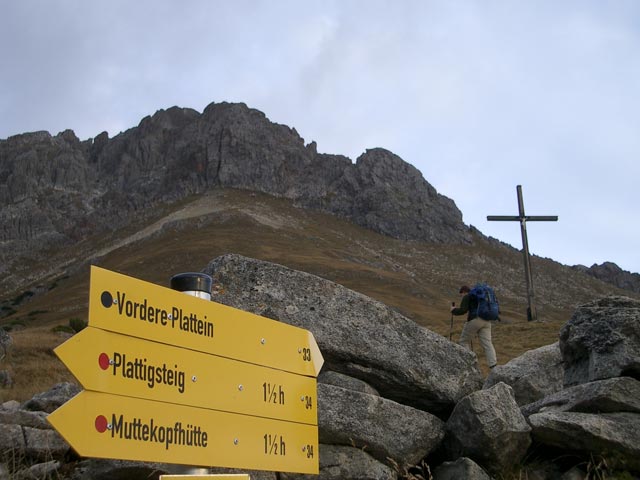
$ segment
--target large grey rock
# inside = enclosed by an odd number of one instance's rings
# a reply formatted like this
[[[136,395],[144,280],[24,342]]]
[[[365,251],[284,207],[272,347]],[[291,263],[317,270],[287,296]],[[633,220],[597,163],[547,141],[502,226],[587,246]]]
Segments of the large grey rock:
[[[443,463],[434,470],[433,475],[433,480],[491,480],[491,477],[477,464],[469,458],[462,457],[454,461]]]
[[[511,387],[502,382],[490,388],[472,393],[458,403],[446,423],[446,432],[445,447],[448,458],[469,457],[488,471],[494,474],[504,471],[519,463],[524,457],[531,442],[530,433],[531,429],[517,406]]]
[[[16,457],[19,459],[25,447],[25,441],[21,426],[14,424],[0,424],[0,452],[15,452]]]
[[[556,343],[525,352],[524,354],[511,360],[506,364],[497,366],[491,370],[483,388],[488,388],[502,381],[513,388],[517,405],[528,404],[562,389],[564,372],[561,354],[558,341]]]
[[[206,267],[205,272],[212,275],[220,293],[212,297],[215,301],[310,330],[313,334],[324,356],[326,368],[363,380],[372,386],[384,397],[444,416],[451,411],[457,400],[482,387],[482,377],[473,353],[418,325],[382,303],[322,278],[275,264],[232,254],[217,258]]]
[[[592,454],[604,456],[610,466],[620,468],[628,468],[640,473],[640,413],[615,413],[597,414],[574,412],[547,411],[529,416],[528,421],[532,428],[532,436],[536,442],[566,451],[584,452],[585,458]]]
[[[220,475],[248,474],[251,480],[278,480],[278,473],[270,471],[256,470],[252,470],[237,468],[212,467],[212,468],[203,470],[208,470],[211,474]],[[170,473],[176,473],[175,465],[166,467],[170,469]],[[192,471],[189,473],[193,474],[196,472]],[[184,468],[182,472],[184,475]]]
[[[9,354],[13,344],[13,340],[11,336],[4,328],[0,327],[0,362]],[[7,386],[7,382],[0,379],[0,387]]]
[[[379,392],[364,381],[336,372],[324,369],[318,376],[316,380],[320,383],[323,383],[333,385],[371,395],[379,396]]]
[[[21,458],[25,457],[42,461],[54,459],[61,459],[69,449],[68,445],[57,432],[52,429],[46,420],[46,412],[26,411],[16,407],[17,402],[7,402],[0,407],[0,452],[6,452],[11,451],[14,458]]]
[[[436,417],[426,412],[409,407],[384,398],[325,384],[318,384],[318,421],[320,442],[326,444],[354,446],[363,449],[379,461],[387,462],[390,457],[401,466],[414,465],[436,448],[444,436],[444,423]]]
[[[54,429],[45,429],[26,427],[22,427],[25,441],[24,453],[28,456],[42,461],[52,459],[62,459],[69,449],[69,446],[63,438]]]
[[[74,466],[73,470],[69,476],[70,480],[142,480],[146,479],[153,480],[158,480],[160,475],[171,473],[163,465],[148,463],[117,460],[89,459],[83,459]]]
[[[577,385],[555,393],[521,408],[522,413],[527,417],[535,413],[550,411],[569,411],[591,413],[631,412],[640,413],[640,382],[630,377],[620,377]]]
[[[40,411],[25,411],[27,410],[9,408],[5,409],[0,406],[0,424],[15,424],[34,428],[49,429],[50,426],[46,419],[47,413]]]
[[[205,475],[214,474],[218,475],[249,474],[251,480],[278,480],[275,472],[240,469],[218,468],[200,468],[181,465],[152,462],[146,462],[111,459],[84,459],[73,464],[73,468],[67,477],[71,480],[158,480],[161,475],[175,475],[182,476],[186,479],[190,477],[199,479],[198,475]]]
[[[57,460],[52,460],[45,462],[35,464],[27,468],[22,469],[13,475],[13,480],[33,480],[53,478],[58,478],[57,473],[63,463]]]
[[[565,365],[564,385],[567,386],[621,376],[631,376],[640,379],[640,301],[625,297],[616,297],[612,296],[578,307],[569,322],[563,326],[560,332],[560,347]]]
[[[0,389],[6,388],[7,389],[13,387],[14,383],[15,383],[14,380],[12,371],[8,369],[4,370],[0,370]]]
[[[390,467],[376,460],[361,449],[347,446],[325,445],[321,444],[319,464],[320,470],[319,475],[314,475],[279,473],[279,480],[396,480],[398,476],[396,471]]]
[[[25,410],[37,411],[51,413],[83,390],[76,384],[69,382],[64,382],[54,385],[50,390],[35,395],[29,400],[28,400],[21,406]]]

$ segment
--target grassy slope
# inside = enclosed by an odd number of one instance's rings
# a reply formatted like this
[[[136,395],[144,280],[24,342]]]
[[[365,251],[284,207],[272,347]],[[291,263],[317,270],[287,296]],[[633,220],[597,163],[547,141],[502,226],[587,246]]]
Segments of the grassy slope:
[[[458,300],[457,290],[460,284],[483,279],[496,286],[501,302],[504,321],[494,327],[494,340],[500,364],[528,350],[556,341],[560,327],[567,321],[576,306],[596,296],[619,292],[614,288],[549,260],[533,258],[533,267],[539,315],[544,321],[529,323],[524,316],[526,304],[521,254],[513,249],[479,239],[474,246],[433,245],[395,240],[358,227],[334,217],[297,208],[287,201],[249,192],[226,190],[209,196],[184,202],[168,217],[166,211],[157,214],[171,222],[145,223],[109,238],[94,239],[67,251],[51,252],[51,265],[64,260],[72,263],[67,274],[56,279],[52,276],[43,285],[50,290],[19,307],[17,313],[0,322],[25,324],[26,328],[13,331],[15,346],[10,359],[0,363],[0,369],[12,368],[16,381],[14,389],[0,391],[0,401],[12,398],[23,400],[71,376],[51,351],[64,337],[50,332],[53,326],[67,324],[72,317],[87,319],[89,276],[88,262],[74,259],[74,255],[82,258],[139,231],[146,232],[110,252],[106,251],[94,262],[106,268],[165,286],[174,273],[201,270],[211,260],[220,255],[234,253],[278,263],[291,268],[319,275],[388,304],[422,325],[445,336],[450,334],[449,302]],[[456,317],[452,339],[458,338],[464,319]],[[481,365],[485,362],[480,347],[476,346]],[[7,299],[21,292],[10,292]]]

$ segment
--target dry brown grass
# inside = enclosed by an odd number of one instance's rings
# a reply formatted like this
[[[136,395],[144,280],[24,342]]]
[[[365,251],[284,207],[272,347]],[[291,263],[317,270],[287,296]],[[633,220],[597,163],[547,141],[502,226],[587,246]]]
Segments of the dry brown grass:
[[[50,386],[63,381],[73,381],[73,377],[65,366],[55,356],[53,349],[68,338],[52,332],[49,328],[36,327],[32,329],[27,329],[11,332],[14,343],[9,355],[3,361],[0,368],[10,370],[14,379],[14,384],[12,388],[4,390],[0,389],[0,401],[5,401],[11,399],[22,401],[32,398],[34,394],[41,392]]]

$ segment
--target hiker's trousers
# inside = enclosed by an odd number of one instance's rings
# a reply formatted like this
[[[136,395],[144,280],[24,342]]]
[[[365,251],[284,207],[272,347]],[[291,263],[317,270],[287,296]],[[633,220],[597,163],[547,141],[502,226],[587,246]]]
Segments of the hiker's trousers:
[[[496,357],[496,353],[492,343],[491,330],[491,322],[480,318],[476,318],[466,322],[464,326],[458,343],[472,351],[471,341],[476,334],[484,351],[487,361],[487,365],[491,368],[496,365],[497,361]]]

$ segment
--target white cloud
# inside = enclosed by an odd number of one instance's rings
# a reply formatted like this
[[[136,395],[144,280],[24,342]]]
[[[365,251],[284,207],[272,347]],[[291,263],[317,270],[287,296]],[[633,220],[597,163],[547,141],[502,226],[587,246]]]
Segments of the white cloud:
[[[519,246],[519,230],[485,222],[488,214],[516,214],[515,185],[523,184],[527,209],[534,214],[559,214],[560,222],[550,226],[533,225],[532,251],[568,263],[590,263],[608,258],[628,270],[640,271],[640,257],[636,253],[635,179],[639,178],[640,112],[640,5],[633,0],[617,1],[524,2],[464,0],[400,1],[194,1],[183,3],[161,0],[95,2],[23,0],[4,4],[0,22],[0,52],[4,66],[0,78],[0,137],[42,128],[54,133],[70,127],[83,139],[107,130],[112,135],[136,125],[142,117],[173,105],[202,109],[212,101],[241,101],[264,112],[273,121],[295,127],[307,142],[315,139],[321,152],[344,154],[355,160],[366,148],[385,147],[419,168],[438,190],[456,201],[467,223]]]

